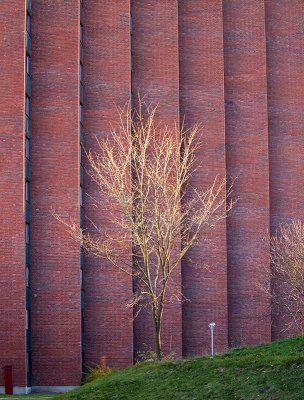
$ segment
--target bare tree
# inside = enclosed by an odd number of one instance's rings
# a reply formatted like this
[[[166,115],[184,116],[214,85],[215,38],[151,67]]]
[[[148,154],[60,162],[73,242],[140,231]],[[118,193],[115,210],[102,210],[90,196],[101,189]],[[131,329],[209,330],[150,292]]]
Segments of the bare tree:
[[[279,309],[281,314],[288,322],[286,328],[296,327],[298,331],[303,333],[304,329],[304,223],[299,220],[294,220],[289,224],[281,224],[275,235],[271,237],[270,241],[271,249],[271,275],[273,283],[272,297],[273,301]]]
[[[107,199],[112,222],[121,232],[120,241],[113,237],[102,228],[94,225],[94,233],[85,230],[81,232],[82,243],[87,252],[97,257],[106,259],[119,270],[131,276],[136,282],[136,291],[129,305],[139,310],[148,306],[153,320],[156,356],[161,360],[161,327],[165,303],[172,301],[181,301],[182,293],[168,294],[174,270],[180,267],[182,259],[193,244],[221,219],[225,218],[231,205],[226,203],[226,180],[216,177],[212,185],[203,191],[189,185],[189,179],[199,166],[195,154],[201,145],[196,136],[201,127],[195,126],[189,129],[167,126],[156,123],[156,114],[157,108],[139,101],[139,105],[136,111],[130,109],[130,104],[119,110],[120,125],[117,129],[112,128],[108,138],[98,141],[98,151],[86,151],[89,168],[87,172],[98,187],[103,199]],[[126,249],[122,244],[129,242],[132,237],[132,261],[123,255]],[[67,224],[75,236],[79,237],[76,225]]]

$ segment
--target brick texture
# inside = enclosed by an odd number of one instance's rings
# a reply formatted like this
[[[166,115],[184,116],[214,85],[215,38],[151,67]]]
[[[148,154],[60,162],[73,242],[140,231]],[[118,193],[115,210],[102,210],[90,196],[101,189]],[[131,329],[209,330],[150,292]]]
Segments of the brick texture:
[[[202,125],[200,132],[200,139],[203,143],[202,148],[196,154],[200,166],[192,178],[190,184],[198,189],[205,190],[212,185],[214,179],[218,174],[220,179],[224,179],[226,174],[225,153],[225,125],[224,86],[223,32],[222,1],[216,1],[205,3],[197,0],[185,1],[181,0],[179,4],[179,40],[180,62],[180,111],[181,119],[185,118],[186,127],[197,123]],[[225,221],[206,233],[189,252],[182,264],[182,282],[185,296],[187,300],[183,305],[183,355],[195,355],[210,351],[210,336],[208,325],[211,321],[216,323],[215,336],[215,351],[223,351],[227,346],[227,326],[228,322],[227,307],[227,267],[226,244],[226,226]]]
[[[260,272],[264,274],[265,268],[260,267],[269,264],[268,246],[265,238],[269,225],[269,202],[268,177],[269,173],[268,152],[267,117],[266,51],[265,46],[265,24],[264,1],[248,0],[223,0],[224,28],[225,86],[226,120],[226,141],[227,175],[236,179],[234,186],[234,197],[239,198],[238,203],[231,213],[227,221],[228,251],[228,294],[229,316],[229,339],[232,346],[270,341],[270,304],[268,296],[257,286]]]
[[[115,126],[118,118],[117,106],[123,106],[130,98],[130,11],[129,2],[125,0],[111,1],[106,1],[106,5],[98,0],[85,1],[84,8],[84,110],[85,149],[98,150],[96,138],[103,139],[110,133],[111,125]],[[106,261],[87,257],[85,265],[84,278],[85,302],[85,367],[91,367],[100,363],[118,367],[126,366],[133,362],[133,329],[132,310],[126,308],[127,303],[132,297],[132,278],[118,271]],[[97,188],[87,175],[85,176],[84,187],[85,196],[84,203],[86,228],[91,229],[90,220],[104,231],[117,239],[121,238],[121,231],[112,222],[107,199],[102,198]],[[121,243],[126,250],[125,257],[131,259],[131,240],[130,243]],[[98,208],[93,206],[99,202]]]
[[[158,0],[153,2],[146,0],[142,1],[131,1],[132,27],[132,99],[135,106],[138,94],[145,97],[147,103],[151,102],[158,107],[157,117],[160,123],[173,127],[179,119],[179,72],[178,49],[178,0]],[[179,355],[182,353],[182,327],[181,304],[169,304],[165,307],[162,335],[163,349],[164,353],[173,352]],[[152,321],[150,312],[147,308],[134,320],[134,345],[135,353],[154,348]],[[181,278],[179,267],[175,272],[171,289],[180,292],[181,288]]]
[[[25,131],[25,84],[24,80],[25,60],[25,5],[23,0],[2,0],[0,16],[2,38],[0,46],[1,50],[2,68],[0,90],[1,97],[0,118],[1,123],[0,132],[0,149],[1,153],[0,172],[0,207],[1,211],[0,232],[0,322],[0,386],[3,386],[3,365],[12,365],[14,370],[14,386],[26,386],[26,371],[25,306],[25,227],[24,171],[25,163],[24,153]]]
[[[158,118],[160,123],[173,127],[179,119],[179,76],[178,53],[178,1],[158,1],[152,2],[144,0],[140,2],[131,1],[132,23],[132,93],[135,104],[138,93],[148,102],[158,105]],[[181,354],[182,333],[181,312],[181,304],[170,304],[165,308],[162,335],[163,351]],[[147,349],[154,348],[153,344],[152,325],[150,313],[146,309],[134,320],[134,340],[135,352]],[[175,271],[172,290],[181,291],[181,280],[180,269]]]
[[[80,253],[79,244],[73,241],[65,227],[52,216],[51,211],[55,210],[62,218],[79,223],[79,51],[79,8],[74,0],[44,0],[33,2],[32,33],[32,104],[31,115],[32,125],[31,148],[31,293],[32,300],[31,307],[33,385],[45,386],[54,385],[64,386],[79,385],[81,381],[81,319],[80,296]]]
[[[208,323],[215,321],[215,350],[220,351],[232,346],[256,344],[296,333],[295,329],[283,332],[287,321],[259,286],[260,278],[269,267],[269,244],[266,238],[269,228],[273,234],[280,223],[303,217],[303,145],[304,106],[303,85],[304,6],[302,1],[264,0],[140,0],[84,0],[84,78],[84,145],[87,150],[97,150],[96,137],[103,139],[110,131],[110,124],[117,124],[116,105],[122,106],[131,98],[135,106],[138,93],[159,106],[158,120],[171,126],[185,116],[186,126],[201,122],[203,147],[197,154],[201,165],[190,182],[202,190],[210,184],[217,175],[235,179],[233,197],[239,199],[228,219],[207,233],[206,241],[200,241],[182,262],[174,277],[173,289],[183,290],[188,302],[166,306],[162,335],[165,354],[173,350],[178,355],[198,355],[210,351]],[[52,209],[68,220],[80,224],[79,89],[80,0],[32,0],[31,124],[30,235],[31,258],[30,275],[31,291],[32,383],[36,386],[69,386],[81,383],[81,293],[79,244],[72,240],[67,231],[51,214]],[[0,203],[2,214],[0,225],[0,386],[3,387],[3,365],[14,366],[14,386],[26,386],[25,276],[25,0],[1,0],[0,7],[2,69],[0,119]],[[106,262],[86,257],[84,269],[84,366],[92,367],[99,363],[121,368],[132,363],[137,352],[154,348],[151,316],[146,312],[133,321],[133,312],[125,307],[132,294],[132,279],[119,273]],[[101,232],[121,238],[121,231],[114,226],[109,213],[108,199],[101,197],[95,186],[85,174],[84,183],[85,228],[92,229],[91,220],[101,228]],[[131,260],[131,238],[121,243],[125,250],[124,257]],[[210,272],[200,267],[210,266]]]
[[[304,67],[303,51],[304,39],[304,5],[302,1],[285,2],[281,1],[270,1],[265,1],[266,21],[267,47],[268,108],[269,128],[270,192],[271,233],[274,233],[280,223],[290,222],[291,218],[303,219],[304,211],[303,193],[304,183],[303,171],[304,165],[303,153],[304,139],[303,133],[304,117],[303,77]],[[302,333],[294,329],[286,330],[286,323],[291,322],[283,316],[281,310],[273,305],[273,324],[272,335],[274,340],[290,334]]]

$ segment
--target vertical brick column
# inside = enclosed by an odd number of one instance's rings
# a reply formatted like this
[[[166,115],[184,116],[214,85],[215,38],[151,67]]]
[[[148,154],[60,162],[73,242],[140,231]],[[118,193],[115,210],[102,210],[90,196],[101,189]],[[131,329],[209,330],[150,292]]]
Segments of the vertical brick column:
[[[27,386],[26,377],[26,348],[25,325],[25,197],[24,189],[25,183],[25,153],[24,149],[25,137],[25,2],[20,0],[2,0],[1,5],[0,22],[2,27],[1,44],[0,43],[2,66],[0,91],[1,95],[0,123],[0,150],[1,154],[0,171],[0,207],[1,211],[0,230],[0,366],[0,393],[4,392],[3,369],[4,365],[12,365],[14,372],[14,386],[23,387]]]
[[[31,115],[32,125],[31,148],[31,270],[30,274],[32,302],[32,375],[33,386],[72,386],[79,385],[81,381],[81,311],[80,288],[80,253],[79,244],[72,240],[65,227],[52,216],[51,211],[55,210],[62,218],[79,224],[79,41],[79,1],[69,0],[39,0],[33,2],[32,13],[32,105]]]
[[[206,3],[198,0],[179,0],[180,80],[180,117],[185,119],[186,126],[201,123],[200,139],[203,143],[203,147],[196,153],[200,166],[192,178],[190,184],[198,189],[205,190],[212,185],[214,179],[218,175],[221,179],[225,178],[226,171],[225,154],[225,121],[224,88],[223,35],[222,2],[218,0]],[[216,322],[215,335],[215,351],[223,351],[227,346],[228,341],[227,288],[226,222],[223,221],[213,229],[205,232],[205,240],[201,239],[189,252],[182,263],[182,281],[184,293],[187,300],[183,305],[183,355],[199,355],[210,350],[210,333],[208,327],[209,322]]]
[[[304,136],[303,132],[304,120],[304,59],[303,55],[304,37],[304,5],[302,1],[298,0],[290,2],[266,0],[265,5],[266,17],[267,55],[268,101],[269,125],[270,189],[270,202],[271,233],[274,234],[280,223],[290,222],[292,218],[303,219],[304,215],[304,160],[303,156]],[[284,316],[280,310],[273,304],[273,340],[291,334],[301,334],[293,327],[286,331],[287,325],[290,321],[288,317]],[[273,290],[277,290],[274,286]]]
[[[256,283],[259,279],[259,274],[264,274],[269,262],[269,251],[265,238],[269,225],[268,160],[267,107],[265,36],[265,23],[264,0],[223,0],[224,26],[225,86],[226,116],[226,141],[227,175],[236,179],[234,187],[234,197],[240,199],[227,220],[229,322],[229,336],[231,345],[254,344],[270,340],[270,302],[268,296],[257,287]]]
[[[128,0],[109,1],[92,0],[84,2],[84,114],[84,145],[87,150],[98,151],[97,138],[101,140],[106,138],[110,134],[111,126],[117,126],[119,117],[116,106],[123,106],[130,98],[130,6]],[[102,364],[118,367],[126,366],[133,362],[133,318],[131,309],[126,308],[127,303],[132,297],[132,278],[119,272],[107,260],[95,259],[87,257],[85,262],[84,277],[85,308],[84,313],[85,345],[85,357],[84,361],[86,367]],[[109,211],[110,204],[106,198],[102,198],[95,184],[85,174],[84,179],[84,198],[85,226],[90,229],[90,220],[101,229],[101,235],[106,232],[117,239],[121,238],[121,232],[112,221]],[[131,239],[130,237],[129,254],[127,250],[125,256],[131,260]],[[94,207],[97,201],[99,204],[98,208]]]
[[[179,120],[179,83],[178,38],[178,0],[139,1],[131,0],[132,33],[132,93],[134,105],[138,94],[145,97],[145,101],[158,105],[158,118],[162,123],[173,126]],[[181,354],[182,325],[181,320],[181,304],[168,305],[164,313],[164,319],[162,331],[163,352],[173,351],[179,355]],[[135,352],[154,348],[153,327],[149,310],[141,312],[134,322],[134,340]],[[180,272],[176,271],[172,288],[175,284],[179,292],[181,281]]]

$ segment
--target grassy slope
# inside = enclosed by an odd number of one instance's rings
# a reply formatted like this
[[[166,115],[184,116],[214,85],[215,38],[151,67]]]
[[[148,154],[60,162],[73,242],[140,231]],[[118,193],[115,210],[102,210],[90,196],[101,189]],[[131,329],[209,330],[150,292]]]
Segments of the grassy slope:
[[[58,400],[73,400],[142,399],[163,399],[168,400],[173,399],[180,400],[211,399],[228,400],[236,399],[253,400],[263,399],[272,400],[304,400],[304,337],[290,339],[254,348],[246,348],[234,350],[222,355],[218,355],[213,359],[206,357],[173,362],[165,362],[152,364],[146,363],[115,372],[101,379],[95,381],[65,395],[46,397]],[[29,395],[27,396],[16,396],[12,398],[33,399],[43,398],[38,395]],[[0,399],[7,396],[0,395]]]
[[[278,400],[304,399],[304,337],[289,339],[258,347],[237,349],[217,356],[212,359],[208,357],[150,364],[144,363],[118,371],[83,386],[74,391],[56,398],[56,400],[70,400],[117,399],[122,400],[126,399],[139,400],[152,399],[179,400],[212,399],[229,400],[233,399],[256,400],[261,399]]]
[[[20,395],[16,395],[12,396],[6,395],[1,395],[0,393],[0,400],[5,399],[13,399],[32,400],[43,400],[54,399],[55,395],[45,394],[38,394],[34,393],[36,394]]]

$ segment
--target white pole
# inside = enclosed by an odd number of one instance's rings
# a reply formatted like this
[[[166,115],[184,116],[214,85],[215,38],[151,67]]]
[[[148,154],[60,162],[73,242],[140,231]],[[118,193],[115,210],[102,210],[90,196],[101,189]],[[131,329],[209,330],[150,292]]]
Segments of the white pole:
[[[211,323],[209,323],[208,327],[209,327],[211,334],[211,355],[213,358],[214,354],[214,333],[215,323],[213,322]]]
[[[214,332],[212,328],[211,333],[211,354],[213,357],[214,353],[214,339],[213,332]]]

